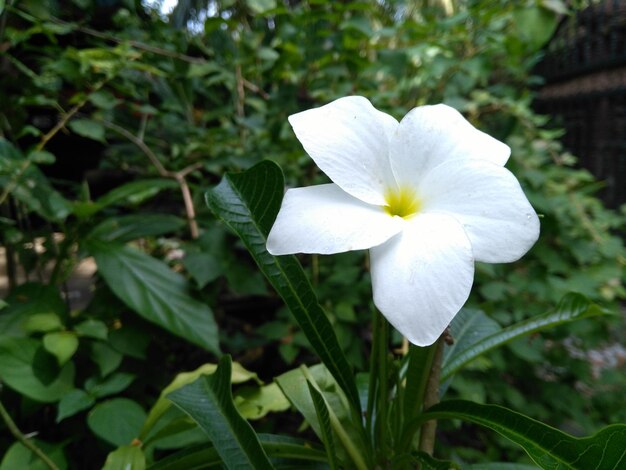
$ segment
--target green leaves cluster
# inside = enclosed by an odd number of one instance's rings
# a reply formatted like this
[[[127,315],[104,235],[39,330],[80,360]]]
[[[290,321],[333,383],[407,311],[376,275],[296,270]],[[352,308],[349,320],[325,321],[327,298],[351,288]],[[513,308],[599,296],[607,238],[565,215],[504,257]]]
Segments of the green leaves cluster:
[[[575,333],[590,347],[613,341],[616,322],[583,321],[547,333],[544,329],[601,312],[577,295],[552,310],[569,291],[581,292],[591,301],[614,305],[626,296],[623,286],[624,246],[615,234],[625,220],[592,197],[598,185],[557,142],[558,132],[543,130],[546,120],[530,112],[529,71],[563,7],[560,1],[386,2],[276,2],[272,1],[212,2],[208,16],[201,2],[180,1],[170,23],[138,1],[0,2],[0,239],[15,267],[8,270],[10,291],[0,306],[0,398],[23,429],[40,431],[36,442],[60,468],[93,466],[86,455],[110,468],[192,468],[221,462],[223,455],[202,429],[203,415],[173,407],[167,395],[186,397],[183,385],[202,375],[202,389],[225,422],[265,418],[264,428],[280,427],[268,414],[293,406],[304,415],[321,442],[337,453],[295,438],[261,433],[258,444],[272,464],[302,456],[296,467],[356,465],[360,455],[367,465],[380,459],[371,434],[391,436],[383,448],[401,454],[400,461],[437,469],[452,465],[408,450],[414,439],[400,443],[422,411],[408,400],[423,387],[423,370],[388,358],[386,384],[400,388],[406,373],[408,391],[400,406],[378,412],[385,384],[368,385],[364,336],[370,321],[370,284],[361,253],[307,259],[304,267],[293,257],[273,258],[262,249],[283,190],[282,175],[268,162],[246,175],[231,174],[204,200],[204,192],[228,170],[246,169],[268,157],[282,165],[289,186],[323,181],[292,135],[286,116],[346,94],[362,94],[398,118],[414,105],[443,101],[463,111],[477,126],[508,142],[513,151],[510,164],[542,217],[542,239],[530,255],[515,265],[479,267],[472,308],[459,314],[452,329],[457,342],[444,353],[444,389],[450,396],[502,403],[556,424],[576,420],[579,434],[590,434],[605,424],[608,416],[625,421],[623,406],[608,390],[624,387],[623,373],[608,377],[610,387],[596,387],[590,404],[570,391],[576,382],[591,382],[587,364],[569,356],[562,340]],[[6,432],[1,432],[0,448],[6,449],[0,469],[42,464]],[[93,299],[77,304],[65,285],[84,265],[91,266]],[[241,369],[237,361],[259,361],[280,379],[266,384]],[[231,353],[234,412],[225,393],[230,386],[225,359],[215,373],[220,351]],[[560,365],[555,382],[544,383],[535,377],[551,359]],[[526,409],[521,392],[527,386],[544,396]],[[324,365],[285,371],[312,356]],[[483,446],[516,453],[500,441],[484,438]],[[476,455],[458,450],[461,459],[477,460]],[[276,291],[289,308],[277,309]],[[415,364],[429,359],[411,351]],[[513,386],[502,387],[502,371]],[[532,343],[518,338],[533,333]],[[176,374],[200,366],[190,375]],[[226,223],[217,223],[212,210]]]

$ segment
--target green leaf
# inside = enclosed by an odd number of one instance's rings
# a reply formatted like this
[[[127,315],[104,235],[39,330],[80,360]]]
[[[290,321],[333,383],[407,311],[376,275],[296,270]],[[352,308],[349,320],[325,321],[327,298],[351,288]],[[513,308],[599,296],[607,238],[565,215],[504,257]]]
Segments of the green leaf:
[[[626,461],[626,424],[611,425],[586,438],[576,438],[561,431],[517,412],[498,405],[484,405],[462,400],[449,400],[433,406],[422,415],[423,420],[446,418],[466,420],[490,428],[524,448],[528,454],[541,468],[553,470],[587,470],[591,469],[620,470]]]
[[[200,288],[202,288],[222,275],[224,271],[224,269],[214,254],[203,252],[187,252],[183,260],[183,264],[185,268],[194,279]]]
[[[55,402],[62,398],[66,393],[73,389],[74,371],[73,363],[68,363],[57,373],[44,383],[37,372],[36,367],[36,357],[41,347],[41,343],[35,339],[27,338],[0,338],[0,381],[22,394],[34,400],[42,402]]]
[[[34,163],[24,157],[20,150],[4,138],[0,137],[0,187],[9,188],[12,197],[21,202],[30,210],[36,212],[48,220],[55,221],[61,221],[69,215],[71,210],[71,203],[53,188],[48,179]]]
[[[173,232],[185,226],[185,222],[180,218],[172,215],[162,214],[133,214],[116,217],[109,217],[99,224],[89,233],[89,237],[95,238],[105,241],[114,241],[122,243],[149,236],[158,236]]]
[[[339,460],[344,461],[351,459],[355,462],[356,468],[364,468],[367,457],[367,449],[364,440],[363,427],[359,418],[354,417],[344,393],[338,386],[335,380],[324,365],[320,364],[307,368],[303,367],[289,371],[275,378],[276,381],[285,395],[311,426],[317,435],[323,439],[323,433],[314,402],[307,383],[313,380],[328,406],[333,422],[333,429],[342,445],[335,446],[335,451]]]
[[[179,373],[169,385],[163,389],[157,401],[150,410],[139,437],[142,441],[147,442],[153,437],[150,434],[152,429],[160,418],[171,406],[172,402],[166,395],[180,388],[193,382],[203,375],[209,375],[215,373],[217,366],[216,364],[204,364],[193,371],[187,372]],[[260,384],[260,382],[256,374],[247,370],[237,362],[231,365],[231,383],[239,384],[253,380]]]
[[[64,395],[61,399],[58,405],[58,409],[56,421],[58,423],[64,419],[72,416],[79,412],[90,408],[95,402],[95,398],[81,389],[75,389]]]
[[[321,438],[327,453],[329,465],[331,470],[339,469],[335,448],[333,433],[331,426],[329,412],[325,401],[321,393],[316,389],[316,385],[307,380],[308,387],[315,409],[321,432]]]
[[[442,382],[450,377],[468,363],[489,351],[522,336],[551,328],[561,324],[585,318],[608,314],[609,312],[596,305],[580,294],[570,293],[565,296],[554,310],[542,315],[534,317],[483,337],[461,349],[458,347],[444,359],[441,375]]]
[[[125,398],[115,398],[98,404],[92,409],[87,418],[87,423],[92,432],[102,439],[118,447],[129,444],[136,438],[146,417],[146,414],[142,407],[135,401]]]
[[[119,367],[123,358],[122,354],[110,347],[108,343],[98,341],[91,344],[90,353],[90,357],[94,363],[98,366],[100,373],[103,377],[109,374]]]
[[[554,12],[542,7],[536,6],[532,7],[527,7],[518,9],[513,12],[514,18],[513,23],[518,35],[534,50],[538,49],[549,40],[558,24],[558,17]]]
[[[102,124],[89,119],[76,119],[69,122],[69,126],[72,131],[81,136],[92,139],[97,141],[104,142],[105,130]]]
[[[459,464],[451,461],[445,461],[436,459],[424,452],[420,451],[421,452],[415,452],[409,455],[399,456],[395,463],[397,466],[401,462],[411,462],[413,467],[423,470],[458,470],[461,468]]]
[[[58,330],[63,328],[63,325],[58,315],[53,313],[40,313],[29,316],[24,322],[23,325],[24,330],[30,333],[35,332],[48,332]]]
[[[134,181],[117,187],[101,197],[95,202],[100,209],[115,204],[131,204],[136,205],[141,203],[154,196],[164,189],[169,189],[176,188],[177,184],[173,180],[165,179],[143,179],[138,181]]]
[[[94,339],[107,340],[108,336],[108,329],[105,323],[99,320],[88,319],[74,326],[74,330],[79,336],[92,338]]]
[[[271,412],[280,412],[288,410],[292,406],[275,382],[266,385],[258,387],[246,387],[238,389],[234,397],[234,401],[239,412],[245,419],[259,419]]]
[[[126,389],[134,380],[136,376],[134,374],[126,372],[120,372],[111,375],[100,381],[88,380],[85,387],[90,394],[97,398],[101,398],[107,396],[119,393]]]
[[[297,259],[293,256],[273,257],[265,249],[267,236],[280,207],[284,190],[284,179],[280,167],[269,161],[265,161],[240,174],[227,174],[218,186],[206,193],[206,201],[211,210],[239,235],[261,270],[291,310],[313,348],[347,396],[356,415],[361,415],[359,398],[353,372],[340,346],[331,323],[319,304],[308,279]]]
[[[487,463],[482,463],[467,465],[462,466],[462,470],[536,470],[539,468],[534,465],[520,464],[516,463],[496,462],[491,462]]]
[[[43,347],[57,358],[59,365],[64,365],[73,356],[77,349],[80,342],[74,332],[63,331],[61,332],[54,332],[48,333],[43,336]]]
[[[250,425],[237,411],[234,405],[231,392],[231,361],[230,356],[223,356],[215,373],[210,376],[202,376],[192,383],[170,393],[168,397],[177,406],[190,416],[206,432],[226,466],[232,468],[272,469],[273,468],[254,431]]]
[[[120,447],[108,455],[102,470],[144,470],[146,467],[146,458],[141,448],[133,445],[129,445]]]
[[[14,289],[5,300],[9,305],[2,310],[2,315],[0,315],[0,331],[3,337],[10,336],[19,337],[23,337],[27,331],[25,327],[27,326],[30,318],[42,314],[47,316],[51,314],[61,318],[66,311],[66,307],[59,294],[59,290],[54,286],[32,283],[26,283]],[[40,319],[49,325],[50,318],[45,317]],[[35,324],[42,325],[37,319]]]
[[[49,466],[45,464],[42,460],[29,449],[19,442],[15,442],[7,451],[4,455],[0,464],[0,470],[50,470]],[[43,451],[57,466],[60,470],[64,470],[68,468],[67,461],[63,451],[63,445],[58,445],[50,444],[33,438],[33,443]]]
[[[217,326],[211,310],[207,305],[192,298],[189,294],[188,282],[183,276],[173,271],[164,263],[140,251],[124,246],[93,240],[88,241],[88,248],[95,259],[100,273],[113,292],[132,309],[148,320],[185,339],[214,353],[219,354]]]
[[[269,457],[280,459],[282,463],[286,461],[295,463],[291,468],[306,469],[308,463],[317,464],[312,468],[319,468],[319,462],[326,462],[326,455],[323,449],[310,442],[301,439],[280,435],[258,434],[258,438]],[[150,470],[198,470],[217,466],[222,462],[214,447],[208,447],[205,443],[184,449],[161,460],[150,466]]]
[[[258,14],[262,14],[269,10],[276,8],[276,0],[246,0],[247,5],[253,12]]]
[[[29,153],[27,158],[34,163],[41,164],[51,164],[55,162],[56,158],[52,153],[45,151],[41,150],[37,150]]]

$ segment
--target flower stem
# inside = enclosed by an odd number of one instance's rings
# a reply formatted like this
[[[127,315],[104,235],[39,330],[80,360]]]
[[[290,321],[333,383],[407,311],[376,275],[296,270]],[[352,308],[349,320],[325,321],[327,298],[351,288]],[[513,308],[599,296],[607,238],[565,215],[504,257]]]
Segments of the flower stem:
[[[0,400],[0,416],[13,436],[23,445],[32,452],[52,470],[59,470],[56,464],[31,440],[24,435],[19,429]]]
[[[443,353],[444,338],[445,332],[437,341],[433,360],[426,386],[423,404],[423,409],[425,410],[439,402],[439,393],[440,377]],[[421,428],[420,437],[419,450],[425,452],[431,456],[434,449],[436,428],[437,424],[436,420],[431,420],[424,423]]]

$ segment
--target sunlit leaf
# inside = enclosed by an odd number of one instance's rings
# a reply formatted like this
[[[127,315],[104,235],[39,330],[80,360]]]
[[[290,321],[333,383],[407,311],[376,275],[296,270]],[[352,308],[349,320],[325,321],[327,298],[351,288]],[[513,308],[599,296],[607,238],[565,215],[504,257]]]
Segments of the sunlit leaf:
[[[108,455],[102,470],[144,470],[146,467],[146,458],[140,446],[128,445],[120,447]]]

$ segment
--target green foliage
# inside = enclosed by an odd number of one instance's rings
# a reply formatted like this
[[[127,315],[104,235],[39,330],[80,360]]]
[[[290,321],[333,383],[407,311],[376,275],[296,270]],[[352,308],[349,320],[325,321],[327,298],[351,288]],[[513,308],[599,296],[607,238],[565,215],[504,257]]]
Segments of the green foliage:
[[[331,257],[273,258],[264,251],[264,240],[280,202],[284,179],[275,165],[258,162],[269,158],[282,166],[288,187],[325,182],[292,134],[286,116],[348,94],[365,94],[377,107],[400,117],[415,105],[444,102],[462,111],[476,126],[507,142],[513,150],[509,165],[542,218],[542,238],[524,259],[509,265],[479,265],[472,299],[452,328],[457,344],[444,353],[444,376],[459,371],[446,390],[447,395],[500,403],[585,435],[613,422],[626,421],[621,392],[626,384],[621,368],[593,371],[587,354],[623,341],[623,319],[590,318],[547,331],[546,327],[589,315],[596,307],[550,311],[571,290],[614,311],[624,297],[624,215],[606,209],[594,195],[600,186],[558,143],[559,131],[547,129],[548,119],[532,113],[529,86],[538,82],[529,72],[540,57],[539,49],[566,10],[562,1],[473,1],[223,2],[181,1],[170,22],[138,1],[103,2],[89,0],[0,2],[0,240],[6,251],[9,292],[0,306],[0,398],[23,431],[38,431],[36,442],[60,468],[202,468],[222,462],[201,429],[161,393],[182,385],[180,370],[195,370],[194,378],[213,373],[220,349],[233,354],[234,407],[263,431],[296,433],[300,420],[272,413],[286,410],[289,397],[320,438],[319,419],[303,373],[286,371],[318,355],[329,372],[318,378],[316,365],[309,368],[339,426],[331,430],[338,460],[350,462],[348,440],[369,459],[368,440],[357,417],[367,400],[367,387],[354,375],[367,367],[371,293],[366,261],[360,252]],[[455,433],[454,451],[441,444],[437,454],[457,461],[514,460],[520,456],[507,442],[479,432],[470,444]],[[328,454],[307,439],[260,433],[258,441],[273,463],[302,455],[296,468],[329,463]],[[406,376],[410,393],[389,413],[391,429],[403,428],[402,416],[416,418],[422,409],[409,398],[424,388],[425,371],[411,367]],[[46,468],[5,430],[0,433],[1,468]],[[97,258],[88,303],[74,303],[76,273],[92,257]],[[249,186],[242,175],[229,174],[208,199],[227,227],[205,208],[203,196],[225,173],[253,168],[268,174]],[[391,389],[395,372],[428,358],[413,349],[403,364],[386,355]],[[285,392],[286,375],[295,373],[303,400]],[[408,453],[405,459],[435,468],[443,463]],[[482,353],[530,331],[533,337]],[[122,424],[112,418],[128,411],[130,420]],[[446,438],[457,430],[449,426],[441,431]],[[239,365],[258,371],[265,383]],[[270,277],[265,281],[253,261]],[[291,310],[281,307],[276,291]],[[243,246],[229,230],[243,236]]]
[[[276,257],[269,254],[265,247],[267,236],[278,211],[282,197],[283,177],[279,167],[270,162],[262,162],[244,173],[237,175],[227,175],[221,184],[207,194],[207,202],[213,211],[241,237],[262,271],[289,307],[312,346],[347,395],[355,411],[359,410],[359,400],[351,369],[333,332],[332,325],[319,305],[315,295],[303,270],[295,257]]]
[[[195,381],[169,394],[170,400],[189,415],[208,435],[225,465],[230,468],[272,469],[272,465],[252,428],[246,420],[238,414],[233,403],[230,384],[231,370],[231,358],[226,355],[222,359],[215,373],[210,376],[202,376]]]
[[[472,421],[495,430],[523,447],[537,464],[546,469],[581,469],[597,468],[618,470],[626,457],[626,424],[610,426],[587,438],[576,438],[518,413],[497,405],[481,405],[470,402],[450,400],[439,404],[424,412],[423,419],[438,418],[460,419]]]

